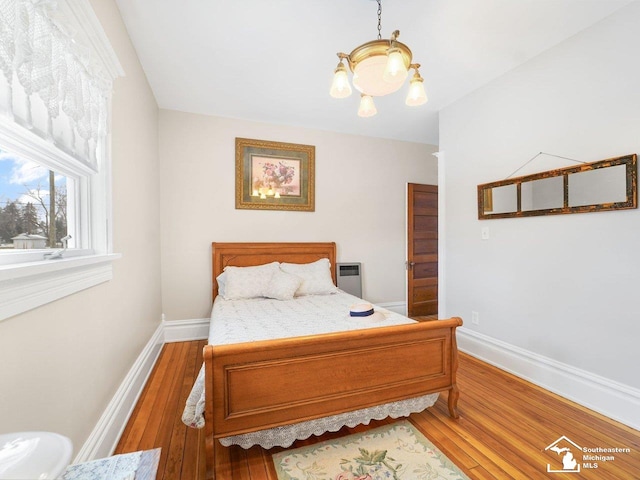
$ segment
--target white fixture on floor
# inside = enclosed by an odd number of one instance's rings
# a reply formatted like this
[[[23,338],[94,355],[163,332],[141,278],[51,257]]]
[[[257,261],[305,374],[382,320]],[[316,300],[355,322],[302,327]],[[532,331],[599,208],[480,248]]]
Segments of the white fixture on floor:
[[[48,432],[17,432],[19,433],[0,434],[0,479],[4,480],[15,479],[32,479],[43,480],[56,479],[62,475],[70,462],[73,449],[72,442],[66,437],[56,433]]]

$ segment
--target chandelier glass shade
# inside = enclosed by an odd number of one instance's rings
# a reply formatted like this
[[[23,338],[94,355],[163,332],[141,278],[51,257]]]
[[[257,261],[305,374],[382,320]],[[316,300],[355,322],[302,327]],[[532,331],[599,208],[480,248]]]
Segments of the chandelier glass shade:
[[[351,86],[350,86],[346,69],[343,63],[340,62],[334,73],[334,77],[330,92],[330,95],[335,98],[344,98],[350,95],[352,92]]]
[[[378,112],[371,96],[363,93],[361,95],[361,100],[358,112],[358,115],[362,117],[369,117],[374,115]]]
[[[427,102],[427,98],[423,82],[424,82],[423,78],[419,74],[416,69],[416,72],[411,80],[408,94],[406,98],[406,104],[409,106],[418,106],[423,104]]]
[[[364,117],[374,116],[377,112],[372,97],[381,97],[397,91],[404,85],[410,69],[414,69],[414,74],[411,80],[408,94],[405,103],[409,106],[418,106],[427,102],[424,80],[420,75],[419,70],[420,64],[412,63],[412,53],[408,46],[398,41],[399,31],[395,30],[389,40],[378,39],[363,44],[355,48],[350,54],[338,53],[339,62],[334,72],[334,76],[330,91],[330,95],[335,98],[346,98],[353,92],[349,83],[347,69],[342,61],[346,61],[352,73],[352,84],[361,94],[361,100],[358,115]],[[381,6],[378,11],[379,17],[378,28],[380,32],[380,20]]]

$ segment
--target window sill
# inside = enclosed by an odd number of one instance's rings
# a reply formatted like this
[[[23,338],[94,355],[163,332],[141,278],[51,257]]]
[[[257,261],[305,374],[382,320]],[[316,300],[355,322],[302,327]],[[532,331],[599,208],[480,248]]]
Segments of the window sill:
[[[56,300],[107,281],[112,280],[112,262],[122,256],[118,254],[104,254],[102,255],[90,255],[7,265],[0,266],[0,321]]]

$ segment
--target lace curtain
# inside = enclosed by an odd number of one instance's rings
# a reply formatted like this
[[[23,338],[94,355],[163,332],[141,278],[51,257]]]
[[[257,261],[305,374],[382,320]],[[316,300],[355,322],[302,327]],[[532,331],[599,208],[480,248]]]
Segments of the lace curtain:
[[[97,170],[100,146],[107,132],[109,103],[112,87],[112,80],[87,48],[81,44],[73,24],[74,19],[65,13],[56,0],[0,0],[0,68],[4,77],[0,87],[0,103],[6,116],[48,140],[94,170]]]

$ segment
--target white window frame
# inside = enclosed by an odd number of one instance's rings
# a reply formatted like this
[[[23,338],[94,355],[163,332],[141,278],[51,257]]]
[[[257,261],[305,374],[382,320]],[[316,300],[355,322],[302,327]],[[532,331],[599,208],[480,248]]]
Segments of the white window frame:
[[[112,261],[122,256],[113,252],[112,238],[111,177],[111,137],[108,133],[101,143],[101,161],[96,171],[78,161],[67,153],[5,115],[0,117],[0,149],[74,179],[73,199],[75,248],[71,248],[64,252],[63,258],[53,260],[44,258],[44,253],[52,250],[23,250],[0,255],[0,321],[112,279]],[[113,78],[125,75],[123,70],[88,0],[73,0],[64,5],[82,28],[85,39]],[[109,120],[111,114],[109,101]]]

